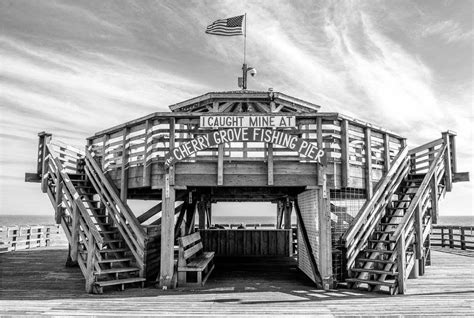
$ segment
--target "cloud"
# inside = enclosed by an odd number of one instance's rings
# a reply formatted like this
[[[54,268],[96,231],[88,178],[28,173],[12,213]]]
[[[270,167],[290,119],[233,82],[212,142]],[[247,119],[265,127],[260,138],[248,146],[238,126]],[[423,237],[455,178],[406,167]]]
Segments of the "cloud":
[[[453,43],[463,42],[472,45],[474,39],[473,36],[474,35],[473,30],[463,30],[459,23],[451,20],[446,20],[444,21],[440,21],[430,25],[426,26],[421,32],[421,36],[427,37],[432,36],[438,36],[446,42],[450,44]]]

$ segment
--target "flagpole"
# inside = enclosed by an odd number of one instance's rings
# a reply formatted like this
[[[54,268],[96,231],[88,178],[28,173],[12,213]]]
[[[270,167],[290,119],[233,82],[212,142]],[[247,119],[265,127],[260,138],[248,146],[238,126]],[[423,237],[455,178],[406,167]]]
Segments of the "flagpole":
[[[244,35],[244,64],[246,64],[246,35],[247,27],[247,23],[246,12],[244,15],[245,24]]]
[[[247,74],[246,55],[246,34],[247,28],[246,23],[247,21],[246,16],[246,12],[244,15],[245,24],[244,25],[244,57],[242,70],[243,72],[242,82],[243,82],[242,88],[244,91],[247,87]]]

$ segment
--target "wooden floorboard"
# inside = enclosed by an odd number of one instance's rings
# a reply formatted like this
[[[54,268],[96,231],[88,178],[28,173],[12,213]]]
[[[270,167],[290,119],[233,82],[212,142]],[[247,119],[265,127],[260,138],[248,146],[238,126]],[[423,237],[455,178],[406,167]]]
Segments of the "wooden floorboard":
[[[336,316],[397,315],[420,316],[473,316],[474,286],[472,258],[435,251],[431,254],[433,266],[427,268],[426,276],[409,280],[406,295],[392,296],[342,289],[327,291],[316,290],[310,280],[296,270],[295,263],[288,259],[276,258],[216,260],[216,269],[204,287],[162,291],[151,286],[143,289],[136,288],[123,291],[111,291],[102,295],[89,295],[84,292],[84,280],[78,268],[64,268],[67,251],[62,248],[41,248],[0,254],[0,316],[11,315],[44,315],[67,316],[85,315],[108,316],[178,316],[236,316],[314,315],[332,317]]]

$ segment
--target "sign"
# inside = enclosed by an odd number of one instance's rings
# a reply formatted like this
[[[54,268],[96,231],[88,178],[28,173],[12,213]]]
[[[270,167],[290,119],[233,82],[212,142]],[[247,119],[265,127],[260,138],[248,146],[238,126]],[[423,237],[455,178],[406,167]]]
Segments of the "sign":
[[[246,127],[261,127],[284,128],[291,128],[296,127],[296,121],[295,116],[285,116],[277,115],[279,116],[266,115],[244,116],[220,116],[217,115],[213,116],[200,116],[200,127],[205,128],[223,128]]]
[[[293,135],[288,134],[284,131],[267,128],[260,128],[241,127],[219,130],[208,134],[197,136],[195,139],[188,141],[173,149],[165,156],[165,164],[166,168],[178,161],[189,157],[197,152],[223,143],[232,142],[264,142],[277,144],[297,152],[306,157],[320,162],[324,155],[324,151],[312,143]]]

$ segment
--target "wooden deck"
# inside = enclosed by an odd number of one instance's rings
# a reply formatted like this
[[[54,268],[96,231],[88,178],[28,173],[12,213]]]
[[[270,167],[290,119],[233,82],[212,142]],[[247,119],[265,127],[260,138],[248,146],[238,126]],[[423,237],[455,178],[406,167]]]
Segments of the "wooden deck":
[[[142,315],[151,316],[177,315],[196,316],[272,316],[282,314],[290,315],[347,316],[374,315],[411,315],[472,316],[474,312],[474,263],[470,257],[436,251],[432,253],[433,266],[429,267],[425,276],[408,281],[408,295],[392,296],[342,289],[327,291],[315,290],[310,280],[296,270],[295,263],[288,258],[242,259],[233,259],[229,261],[216,260],[216,269],[204,287],[162,291],[151,286],[144,289],[131,289],[120,292],[112,292],[101,295],[92,295],[84,293],[84,280],[78,268],[64,268],[67,252],[64,248],[52,247],[8,253],[0,255],[0,315],[54,315],[58,316],[93,315],[116,316]]]

